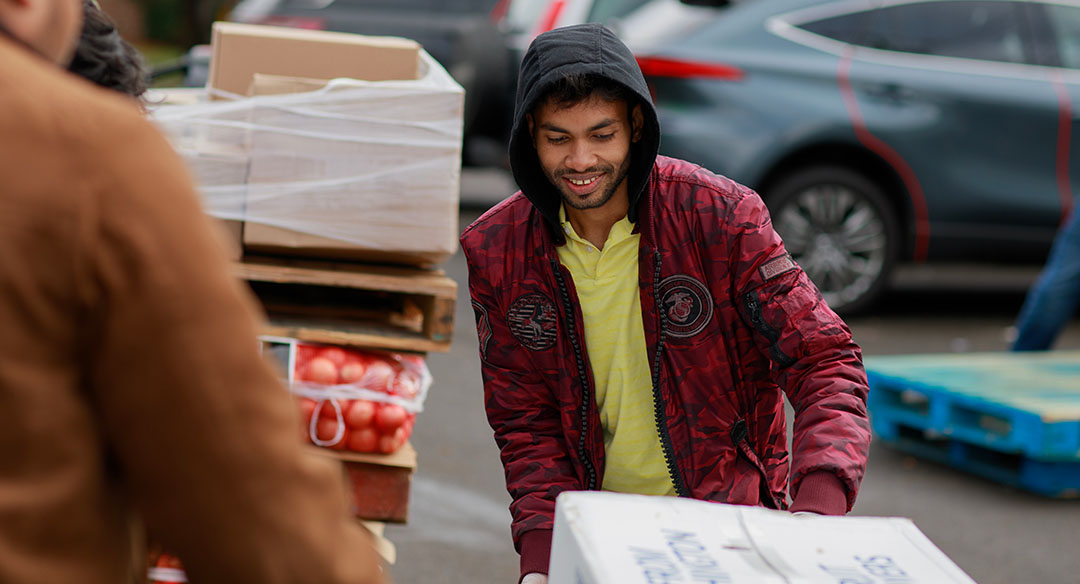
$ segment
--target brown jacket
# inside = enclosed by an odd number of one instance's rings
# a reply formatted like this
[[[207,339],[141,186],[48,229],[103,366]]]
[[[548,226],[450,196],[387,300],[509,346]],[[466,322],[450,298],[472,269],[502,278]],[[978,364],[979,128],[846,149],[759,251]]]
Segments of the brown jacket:
[[[132,104],[78,80],[0,37],[0,582],[114,584],[132,580],[131,516],[139,515],[160,543],[180,556],[192,582],[314,583],[382,581],[367,536],[348,517],[338,468],[303,454],[296,414],[287,395],[258,354],[253,303],[229,273],[222,240],[204,215],[182,163]]]

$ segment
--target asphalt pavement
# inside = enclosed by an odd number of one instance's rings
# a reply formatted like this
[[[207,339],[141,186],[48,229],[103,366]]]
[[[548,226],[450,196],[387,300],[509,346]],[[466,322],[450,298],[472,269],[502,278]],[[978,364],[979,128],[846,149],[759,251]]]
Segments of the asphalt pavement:
[[[419,454],[419,466],[413,480],[408,524],[389,526],[386,535],[397,547],[398,558],[390,573],[397,584],[516,583],[518,559],[510,540],[508,503],[497,449],[484,415],[476,336],[467,288],[467,274],[463,254],[457,253],[442,267],[459,285],[454,338],[450,353],[428,355],[434,381],[412,437]],[[906,516],[977,582],[984,584],[1031,583],[1048,584],[1080,582],[1080,558],[1074,538],[1080,528],[1080,499],[1066,500],[1047,499],[891,450],[875,441],[854,515]],[[871,313],[847,320],[866,355],[1002,351],[1008,346],[1013,318],[1038,267],[972,266],[908,266],[898,275],[897,290],[888,294]],[[496,169],[467,169],[462,176],[462,230],[484,210],[516,190],[507,172]],[[1074,320],[1058,343],[1057,349],[1080,350],[1080,320]]]

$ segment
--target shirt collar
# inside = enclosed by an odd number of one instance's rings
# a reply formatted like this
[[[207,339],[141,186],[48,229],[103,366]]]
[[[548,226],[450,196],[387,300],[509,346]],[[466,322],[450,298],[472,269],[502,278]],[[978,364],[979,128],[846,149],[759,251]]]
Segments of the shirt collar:
[[[609,233],[604,247],[607,248],[609,244],[617,244],[633,235],[634,224],[630,222],[628,216],[624,216],[613,225]],[[566,215],[565,209],[565,205],[560,205],[558,215],[561,228],[568,238],[572,239],[580,243],[590,243],[578,235]]]

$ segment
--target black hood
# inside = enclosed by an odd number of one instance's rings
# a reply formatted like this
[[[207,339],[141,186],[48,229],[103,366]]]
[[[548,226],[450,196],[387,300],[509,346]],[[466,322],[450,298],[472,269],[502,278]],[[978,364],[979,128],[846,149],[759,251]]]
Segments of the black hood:
[[[627,177],[629,201],[628,219],[636,223],[638,203],[651,173],[659,146],[659,126],[648,88],[634,56],[612,31],[599,24],[583,24],[556,29],[537,36],[531,44],[522,61],[517,89],[513,127],[509,147],[510,164],[518,187],[540,212],[551,227],[557,244],[565,241],[557,219],[562,199],[555,186],[551,184],[542,169],[528,128],[527,116],[553,85],[566,74],[592,74],[604,77],[623,85],[639,97],[645,122],[640,141],[631,144],[629,173]]]

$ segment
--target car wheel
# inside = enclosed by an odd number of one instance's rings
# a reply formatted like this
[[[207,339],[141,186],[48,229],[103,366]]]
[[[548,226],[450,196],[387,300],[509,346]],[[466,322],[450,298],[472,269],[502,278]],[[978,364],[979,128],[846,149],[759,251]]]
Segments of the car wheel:
[[[781,179],[766,195],[775,230],[783,238],[786,248],[822,293],[830,307],[843,314],[850,314],[867,308],[881,293],[886,285],[898,255],[900,233],[895,213],[880,187],[860,174],[843,167],[823,166],[799,170]]]

